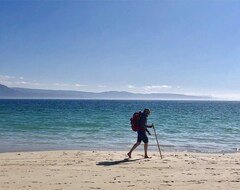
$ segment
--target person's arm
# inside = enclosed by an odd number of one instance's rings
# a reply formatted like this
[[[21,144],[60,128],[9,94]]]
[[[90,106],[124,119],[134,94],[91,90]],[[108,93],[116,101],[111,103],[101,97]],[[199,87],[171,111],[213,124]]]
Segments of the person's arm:
[[[153,127],[153,123],[152,125],[145,125],[146,128],[152,128]]]

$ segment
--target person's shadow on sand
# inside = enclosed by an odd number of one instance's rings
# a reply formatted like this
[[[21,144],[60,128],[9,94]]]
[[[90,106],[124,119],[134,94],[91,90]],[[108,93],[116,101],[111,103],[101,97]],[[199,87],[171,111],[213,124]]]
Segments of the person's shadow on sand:
[[[124,158],[126,159],[115,161],[107,161],[99,162],[95,165],[105,166],[119,165],[117,164],[119,164],[132,162],[143,159],[144,158],[135,159],[131,159],[131,160],[128,158]]]

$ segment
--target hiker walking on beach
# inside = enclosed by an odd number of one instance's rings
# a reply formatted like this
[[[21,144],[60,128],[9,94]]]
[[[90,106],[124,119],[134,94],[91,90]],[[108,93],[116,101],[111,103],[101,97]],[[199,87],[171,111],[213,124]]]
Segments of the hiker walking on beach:
[[[153,123],[152,125],[147,125],[147,118],[150,114],[150,109],[146,108],[145,108],[143,112],[144,113],[140,113],[139,125],[139,129],[137,131],[138,135],[137,137],[137,141],[133,146],[129,152],[127,154],[129,157],[130,158],[133,151],[135,149],[141,144],[141,140],[142,141],[144,142],[144,158],[149,158],[147,153],[148,147],[148,138],[146,133],[147,131],[150,136],[149,130],[148,132],[147,128],[151,128],[153,127]]]

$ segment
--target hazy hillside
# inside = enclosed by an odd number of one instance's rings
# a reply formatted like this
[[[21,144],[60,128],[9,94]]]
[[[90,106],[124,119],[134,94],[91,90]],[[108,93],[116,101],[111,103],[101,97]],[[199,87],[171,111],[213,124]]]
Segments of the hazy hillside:
[[[145,94],[115,91],[102,92],[98,93],[88,92],[76,91],[54,90],[42,90],[38,89],[16,88],[10,88],[6,86],[0,84],[0,98],[6,98],[4,99],[11,98],[15,98],[20,99],[24,98],[43,99],[137,99],[142,100],[146,99],[163,100],[208,100],[212,99],[212,97],[204,96],[192,96],[181,94],[158,93]]]
[[[21,95],[21,93],[20,93],[16,90],[9,88],[6,86],[0,84],[0,98],[3,97],[17,97]]]

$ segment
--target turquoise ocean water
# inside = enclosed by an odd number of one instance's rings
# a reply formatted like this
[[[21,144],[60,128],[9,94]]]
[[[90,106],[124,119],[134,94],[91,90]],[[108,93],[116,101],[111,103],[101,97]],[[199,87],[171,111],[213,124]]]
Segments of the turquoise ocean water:
[[[240,102],[182,101],[146,101],[94,100],[0,100],[0,152],[20,151],[73,149],[76,150],[121,150],[128,151],[136,140],[136,133],[130,130],[130,118],[134,112],[142,110],[146,107],[150,108],[152,112],[148,120],[148,124],[155,123],[158,139],[163,151],[183,151],[206,152],[237,152],[240,147]],[[153,136],[149,136],[149,149],[158,151],[153,131],[149,129]],[[137,149],[142,150],[143,146]]]

